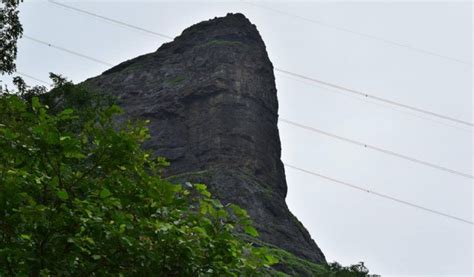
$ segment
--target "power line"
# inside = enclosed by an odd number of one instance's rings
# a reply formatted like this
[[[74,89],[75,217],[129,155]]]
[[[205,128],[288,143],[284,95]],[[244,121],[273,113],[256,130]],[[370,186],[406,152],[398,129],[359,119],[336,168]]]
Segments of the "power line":
[[[17,71],[15,73],[17,74],[28,78],[39,82],[47,85],[51,85],[52,84],[48,82],[41,79],[35,77],[28,74]]]
[[[345,87],[327,82],[321,80],[283,69],[279,68],[274,68],[276,71],[313,82],[314,82],[358,95],[367,98],[388,104],[428,115],[471,127],[474,127],[474,124],[471,122],[461,120],[423,109],[388,99],[380,97]],[[173,39],[171,36],[166,35],[147,29],[137,26],[129,24],[125,22],[114,19],[101,15],[93,13],[88,11],[64,4],[51,0],[49,0],[50,3],[61,6],[78,12],[97,17],[119,24],[123,26],[137,30],[146,32],[158,36]]]
[[[454,170],[441,166],[428,162],[417,159],[382,148],[361,142],[348,138],[336,135],[319,129],[298,123],[284,118],[280,118],[279,121],[283,122],[290,125],[324,135],[353,144],[366,148],[367,148],[386,154],[410,161],[416,163],[447,172],[453,174],[472,179],[474,179],[473,175]],[[16,72],[19,74],[29,78],[49,85],[50,83],[37,78],[20,72]],[[80,57],[84,57],[95,61],[97,59],[81,54],[79,54]],[[68,53],[72,53],[76,56],[76,52],[67,51]],[[106,64],[106,62],[102,62]]]
[[[366,188],[359,186],[346,182],[321,174],[285,163],[284,164],[285,166],[292,169],[311,175],[328,180],[332,182],[352,188],[361,191],[383,198],[405,205],[418,209],[435,214],[448,218],[472,225],[474,225],[474,222],[435,210],[418,205],[401,199],[370,190]]]
[[[327,132],[313,127],[302,124],[283,118],[279,118],[279,121],[290,125],[317,133],[336,139],[343,141],[362,147],[370,149],[389,155],[413,162],[439,170],[467,178],[474,179],[473,175],[465,173],[448,168],[432,163],[424,161],[392,151],[368,144],[363,142],[357,141],[352,139]],[[32,76],[18,72],[19,74],[46,84],[50,84],[47,82]],[[80,54],[79,56],[89,58],[95,60],[94,58]]]
[[[47,85],[51,86],[52,84],[49,82],[43,80],[39,78],[37,78],[31,75],[18,71],[17,71],[12,74],[15,74],[31,79],[44,84]]]
[[[306,80],[334,88],[354,94],[365,98],[374,100],[391,105],[414,111],[453,122],[460,124],[466,125],[470,127],[474,127],[474,124],[471,122],[461,120],[423,109],[388,99],[373,95],[346,87],[321,80],[304,75],[279,68],[274,67],[274,70],[283,73]]]
[[[249,1],[241,0],[243,2],[248,4],[259,8],[264,9],[277,13],[292,17],[322,26],[343,32],[354,34],[366,38],[381,42],[387,44],[392,45],[403,48],[413,51],[436,57],[441,58],[462,64],[473,66],[474,65],[472,62],[466,61],[441,54],[428,50],[406,44],[398,42],[381,37],[353,30],[348,28],[342,27],[306,17],[294,14],[260,4],[254,3]]]
[[[472,133],[472,129],[466,126],[461,126],[457,124],[453,124],[449,122],[442,121],[436,118],[433,118],[418,114],[414,112],[405,110],[394,106],[367,99],[364,97],[360,97],[356,95],[346,93],[337,89],[331,88],[312,82],[295,77],[290,76],[279,72],[275,72],[279,75],[292,80],[296,81],[319,88],[332,93],[336,93],[343,96],[362,102],[368,103],[379,106],[382,108],[388,108],[398,112],[404,113],[410,116],[429,121],[449,127],[454,128],[467,132]]]
[[[165,34],[158,33],[144,28],[134,25],[115,19],[109,18],[111,17],[106,17],[92,12],[74,7],[66,4],[57,2],[52,0],[49,0],[50,3],[69,9],[78,12],[107,21],[126,27],[130,28],[147,33],[157,36],[169,39],[173,39],[173,37],[165,35]]]
[[[293,126],[304,129],[327,136],[332,138],[350,143],[361,147],[370,149],[389,155],[406,160],[426,166],[460,176],[472,179],[474,179],[473,175],[450,169],[445,167],[421,160],[392,151],[362,142],[358,141],[345,137],[334,134],[312,127],[298,123],[283,118],[279,118],[280,121]]]
[[[474,222],[444,213],[431,209],[403,200],[370,190],[350,183],[344,182],[334,178],[330,177],[311,171],[294,166],[287,163],[284,163],[285,166],[301,172],[302,172],[325,179],[330,181],[356,189],[365,192],[393,201],[406,205],[419,209],[442,216],[465,223],[472,225],[474,225]],[[280,118],[280,121],[306,129],[320,133],[342,140],[357,144],[357,145],[372,148],[369,146],[356,141],[341,137],[313,128],[289,121],[285,119]],[[16,73],[46,84],[50,84],[49,83],[33,76],[24,73],[18,72]],[[373,148],[375,150],[379,149]]]
[[[399,158],[430,167],[435,169],[444,171],[453,174],[472,179],[474,179],[473,175],[450,169],[445,167],[421,160],[392,151],[375,146],[362,142],[338,135],[309,126],[292,121],[285,118],[280,117],[279,121],[293,126],[323,135],[339,140],[347,142],[361,147],[366,148]],[[52,85],[48,82],[43,80],[22,72],[15,72],[18,74],[45,84]]]
[[[470,221],[434,210],[427,208],[402,200],[357,186],[342,181],[300,168],[285,163],[285,166],[322,178],[366,192],[403,204],[407,205],[449,218],[473,225],[474,223]],[[387,150],[372,146],[356,141],[338,136],[307,126],[300,124],[281,118],[280,121],[302,128],[313,131],[355,144],[388,154],[429,166],[455,174],[470,178],[473,178],[474,176],[442,167],[429,163],[418,160]],[[63,51],[104,64],[109,65],[109,63],[98,60],[89,56],[85,55],[59,47],[53,45],[43,41],[32,39],[38,42]],[[17,73],[47,84],[47,82],[32,76],[19,72]]]
[[[453,174],[472,179],[474,179],[473,175],[461,172],[444,167],[431,163],[420,160],[385,149],[370,145],[350,139],[335,135],[312,127],[301,124],[282,118],[280,118],[280,121],[301,128],[322,134],[341,140],[367,148],[403,159],[434,168],[440,170]],[[110,63],[103,61],[97,59],[71,50],[56,46],[46,42],[26,36],[25,37],[65,52],[103,64],[110,66],[113,66]],[[344,88],[339,86],[330,84],[322,81],[317,81],[329,85],[333,87],[340,88]],[[359,95],[368,95],[357,91],[352,91]],[[276,70],[283,71],[280,69],[275,69]]]
[[[45,45],[49,47],[54,48],[67,53],[84,58],[107,66],[113,66],[113,64],[103,61],[81,53],[58,46],[42,40],[30,36],[24,35],[22,36],[25,38],[41,44]]]
[[[243,0],[242,2],[255,6],[273,11],[279,13],[305,20],[314,23],[331,28],[341,31],[359,35],[360,36],[380,41],[386,43],[416,51],[426,54],[454,61],[460,63],[467,64],[472,66],[474,64],[462,60],[439,54],[434,52],[404,44],[389,40],[383,38],[368,34],[337,26],[325,23],[321,21],[316,20],[292,14],[279,10],[262,5],[253,3]],[[78,12],[107,21],[126,27],[130,28],[147,33],[157,36],[169,39],[174,39],[173,37],[168,35],[156,32],[142,27],[127,23],[123,21],[104,16],[99,14],[58,2],[53,0],[49,0],[49,2],[58,6]]]
[[[472,225],[474,225],[474,222],[444,213],[431,209],[406,201],[383,194],[373,191],[367,189],[362,187],[338,180],[334,178],[330,177],[311,171],[307,170],[291,165],[287,163],[284,163],[285,166],[301,172],[302,172],[325,179],[355,189],[365,192],[370,193],[376,196],[380,197],[403,204],[432,213],[442,216],[465,223]],[[342,140],[379,151],[379,148],[372,148],[372,147],[362,143],[325,132],[308,126],[303,125],[281,118],[280,117],[280,121],[302,128],[320,133],[337,139]],[[49,83],[45,81],[30,75],[20,72],[15,72],[18,74],[29,78],[49,85]],[[404,156],[396,155],[399,157],[403,157]],[[467,175],[471,178],[473,176]]]
[[[472,123],[459,120],[435,113],[386,99],[344,87],[299,74],[278,68],[275,68],[275,70],[289,75],[321,84],[330,87],[349,92],[362,97],[369,98],[400,107],[423,113],[470,126],[474,126]],[[388,150],[366,144],[332,134],[307,126],[294,122],[288,120],[282,119],[282,121],[295,126],[327,135],[350,142],[354,144],[368,148],[387,154],[427,166],[461,176],[474,179],[473,175],[457,171],[431,163],[423,161]],[[111,64],[77,52],[62,48],[40,40],[29,37],[29,38],[41,43],[75,55],[107,65],[112,66]]]

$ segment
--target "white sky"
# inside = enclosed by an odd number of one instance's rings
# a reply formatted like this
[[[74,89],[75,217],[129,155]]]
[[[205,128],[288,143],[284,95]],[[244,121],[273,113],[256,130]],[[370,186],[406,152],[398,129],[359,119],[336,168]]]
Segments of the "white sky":
[[[231,12],[242,12],[257,26],[265,42],[274,66],[471,122],[473,105],[472,88],[473,72],[471,66],[417,52],[320,25],[239,2],[66,1],[72,5],[175,37],[192,24]],[[386,276],[472,276],[474,263],[472,226],[358,191],[287,168],[286,172],[289,190],[287,201],[290,208],[308,229],[329,260],[347,264],[364,261],[371,271]],[[313,84],[276,74],[281,117],[467,173],[472,174],[473,139],[472,128],[432,118],[428,120],[415,116],[409,112],[323,89]],[[281,122],[279,126],[283,151],[282,160],[291,164],[469,220],[473,220],[473,180],[376,152],[290,126]],[[468,2],[309,2],[265,2],[273,8],[420,48],[458,59],[472,62],[473,4]],[[25,34],[115,64],[142,54],[155,51],[166,40],[58,7],[45,1],[26,1],[21,8]],[[47,80],[49,71],[64,74],[76,82],[98,75],[108,67],[23,39],[19,44],[18,71]]]

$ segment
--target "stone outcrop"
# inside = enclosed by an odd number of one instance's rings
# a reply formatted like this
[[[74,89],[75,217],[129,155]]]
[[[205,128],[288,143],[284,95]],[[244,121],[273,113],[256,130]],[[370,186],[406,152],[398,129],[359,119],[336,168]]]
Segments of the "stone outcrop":
[[[277,125],[278,117],[278,106],[273,67],[268,57],[264,43],[255,26],[241,14],[229,14],[224,17],[202,22],[190,27],[171,42],[164,44],[155,52],[121,63],[97,77],[87,80],[86,84],[110,93],[116,97],[128,116],[150,120],[151,139],[145,146],[157,155],[166,157],[172,164],[165,172],[165,176],[180,182],[188,181],[206,183],[211,192],[224,203],[232,202],[248,210],[264,242],[274,245],[312,262],[325,263],[325,257],[302,224],[291,214],[285,202],[287,190],[284,167],[280,159],[281,147]]]

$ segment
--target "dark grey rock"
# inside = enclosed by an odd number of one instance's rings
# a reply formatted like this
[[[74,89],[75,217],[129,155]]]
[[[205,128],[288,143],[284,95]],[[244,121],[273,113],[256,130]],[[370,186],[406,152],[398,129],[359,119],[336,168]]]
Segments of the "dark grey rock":
[[[138,57],[119,65],[84,83],[115,95],[128,116],[150,120],[151,140],[144,145],[157,155],[166,157],[172,164],[165,172],[165,176],[184,183],[188,181],[206,183],[212,193],[224,203],[232,202],[247,209],[261,235],[261,240],[282,248],[298,256],[317,263],[325,263],[325,257],[302,224],[290,213],[285,202],[287,191],[284,168],[280,159],[281,147],[277,125],[278,115],[278,106],[273,67],[269,59],[263,42],[255,26],[241,14],[229,14],[224,17],[202,22],[187,29],[172,42],[163,44],[156,52]]]

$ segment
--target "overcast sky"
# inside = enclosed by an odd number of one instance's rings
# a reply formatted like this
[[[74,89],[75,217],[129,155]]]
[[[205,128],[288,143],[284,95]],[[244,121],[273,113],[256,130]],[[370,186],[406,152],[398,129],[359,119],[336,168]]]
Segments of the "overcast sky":
[[[344,2],[260,2],[264,5],[299,16],[295,17],[241,2],[67,1],[68,4],[174,37],[192,24],[231,12],[242,12],[258,27],[274,66],[466,121],[472,122],[473,99],[472,95],[473,5],[469,2]],[[286,172],[289,190],[287,200],[290,209],[304,224],[329,260],[347,264],[364,261],[371,271],[386,276],[473,276],[473,226],[343,186],[336,183],[287,168]],[[281,117],[472,175],[473,138],[472,128],[451,122],[372,102],[336,90],[332,90],[276,73]],[[280,122],[283,161],[325,175],[468,220],[473,221],[473,179],[438,170],[294,127]],[[24,1],[21,11],[25,34],[114,64],[155,50],[167,40],[65,9],[44,1]],[[78,82],[101,73],[109,67],[24,39],[19,42],[18,71],[46,80],[50,71],[61,73]],[[329,26],[337,26],[471,63],[467,64],[417,51],[335,28]],[[300,17],[322,21],[323,26]],[[37,81],[27,79],[31,85]]]

